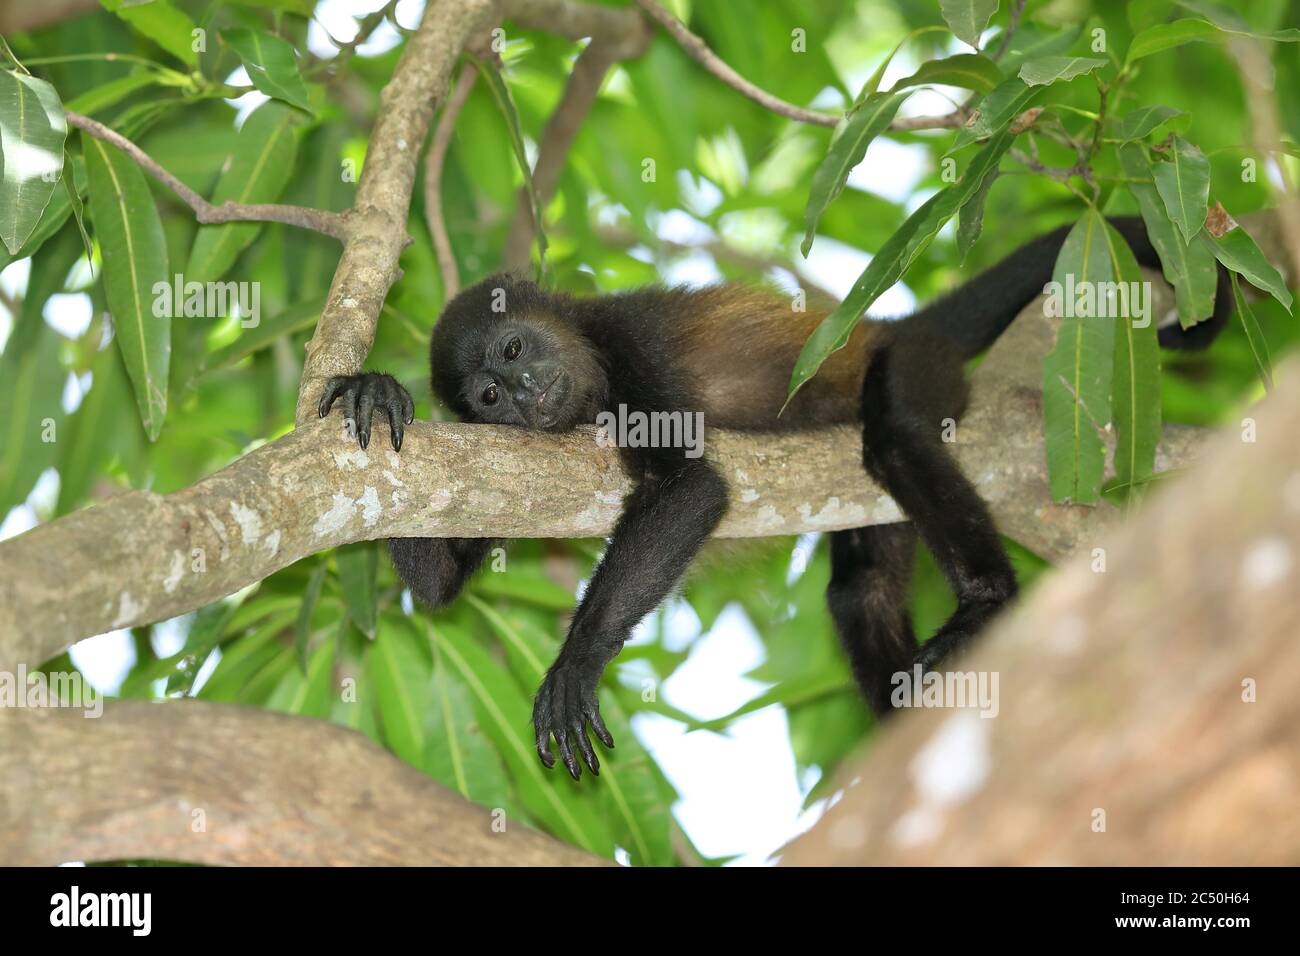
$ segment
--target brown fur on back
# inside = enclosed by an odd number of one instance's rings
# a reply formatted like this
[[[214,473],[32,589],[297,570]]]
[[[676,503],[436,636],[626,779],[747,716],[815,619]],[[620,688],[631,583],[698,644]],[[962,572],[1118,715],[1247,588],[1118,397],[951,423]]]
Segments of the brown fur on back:
[[[779,417],[797,357],[807,338],[833,307],[833,303],[809,303],[806,312],[794,311],[789,297],[773,290],[728,284],[691,292],[681,303],[683,310],[671,323],[673,354],[680,356],[691,387],[709,426],[758,430],[782,430],[858,420],[864,375],[869,355],[882,342],[883,325],[864,321],[856,327],[846,347],[832,354]]]

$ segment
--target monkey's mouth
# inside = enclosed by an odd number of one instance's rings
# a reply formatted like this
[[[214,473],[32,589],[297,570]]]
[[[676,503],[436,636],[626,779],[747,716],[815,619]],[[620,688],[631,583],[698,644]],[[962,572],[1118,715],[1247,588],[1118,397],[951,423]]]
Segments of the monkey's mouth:
[[[559,370],[551,381],[537,396],[536,403],[537,423],[542,429],[558,428],[567,396],[568,386],[563,370]]]

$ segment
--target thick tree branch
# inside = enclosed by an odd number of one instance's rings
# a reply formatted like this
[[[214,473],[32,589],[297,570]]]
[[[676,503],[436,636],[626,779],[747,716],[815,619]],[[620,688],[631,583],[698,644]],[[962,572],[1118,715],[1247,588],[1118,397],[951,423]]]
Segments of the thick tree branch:
[[[1248,443],[1234,428],[1217,437],[1189,472],[1103,540],[1105,568],[1099,573],[1095,555],[1083,556],[1047,579],[962,662],[960,670],[999,675],[999,709],[995,719],[983,719],[974,710],[928,709],[901,715],[866,758],[844,769],[843,780],[861,779],[783,858],[790,864],[1055,865],[1293,865],[1300,860],[1300,745],[1300,600],[1300,367],[1293,360],[1273,395],[1253,411],[1258,441]]]
[[[599,37],[607,41],[637,37],[644,29],[644,19],[631,7],[606,6],[581,0],[498,0],[502,16],[518,26],[559,35],[574,41]]]
[[[165,619],[208,604],[305,556],[346,542],[392,536],[588,537],[606,535],[613,526],[630,483],[613,449],[598,448],[592,428],[555,436],[484,425],[417,424],[408,429],[400,456],[392,452],[381,424],[367,453],[345,435],[338,415],[299,428],[188,488],[165,496],[133,491],[0,543],[0,670],[45,661],[79,639],[109,630]],[[1027,308],[981,365],[973,381],[972,409],[957,428],[955,452],[1006,533],[1051,558],[1094,545],[1100,528],[1114,516],[1114,508],[1052,506],[1041,438],[1040,362],[1053,340],[1052,324],[1038,302]],[[861,468],[860,434],[851,427],[779,435],[707,432],[704,449],[730,481],[733,498],[718,535],[729,537],[784,535],[897,521],[899,508],[870,482]],[[1167,428],[1157,467],[1167,469],[1191,461],[1200,437],[1199,429]]]
[[[283,223],[315,231],[340,239],[347,237],[347,215],[295,205],[271,204],[247,204],[227,201],[220,205],[213,204],[162,167],[133,142],[95,120],[71,111],[66,111],[67,122],[90,135],[113,145],[125,153],[141,167],[165,185],[194,210],[198,223],[213,224],[237,221],[259,221]]]
[[[419,152],[426,136],[435,104],[444,98],[454,64],[469,38],[484,30],[499,13],[494,0],[461,0],[427,4],[417,32],[409,39],[391,79],[381,94],[380,110],[372,134],[347,237],[321,318],[308,344],[295,419],[300,426],[312,419],[321,392],[330,376],[359,372],[373,342],[376,325],[387,292],[397,277],[400,254],[408,241],[406,227]]]
[[[376,746],[360,734],[325,722],[258,709],[188,700],[163,702],[110,701],[99,719],[88,719],[77,709],[0,707],[0,865],[53,865],[70,861],[147,858],[221,865],[423,865],[552,866],[595,865],[604,861],[506,818],[500,833],[500,814],[462,798]]]

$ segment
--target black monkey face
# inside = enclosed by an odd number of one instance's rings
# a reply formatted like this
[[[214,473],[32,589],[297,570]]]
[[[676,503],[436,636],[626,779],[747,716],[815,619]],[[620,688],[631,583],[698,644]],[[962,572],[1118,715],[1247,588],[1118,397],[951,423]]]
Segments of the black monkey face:
[[[484,340],[482,362],[464,380],[462,392],[476,419],[485,422],[517,425],[538,430],[560,430],[569,428],[578,423],[574,374],[566,367],[564,346],[546,327],[535,322],[507,322],[495,324],[494,334]]]
[[[432,346],[433,383],[435,391],[467,420],[553,431],[567,430],[580,423],[593,421],[605,394],[605,376],[589,340],[566,317],[562,298],[549,296],[532,283],[509,276],[494,276],[465,291],[450,303],[435,328]]]

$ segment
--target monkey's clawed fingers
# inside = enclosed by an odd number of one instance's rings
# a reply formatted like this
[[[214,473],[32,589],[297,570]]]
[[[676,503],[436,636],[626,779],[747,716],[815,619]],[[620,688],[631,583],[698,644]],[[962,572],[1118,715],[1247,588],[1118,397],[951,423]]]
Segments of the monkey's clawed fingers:
[[[605,746],[612,749],[614,742],[600,715],[596,691],[603,668],[586,668],[582,666],[557,662],[547,674],[535,699],[533,716],[538,756],[548,769],[554,766],[555,758],[550,749],[550,738],[554,736],[564,765],[575,780],[580,779],[583,761],[594,775],[599,775],[599,761],[587,734],[587,726]]]
[[[332,377],[327,383],[318,408],[320,418],[328,414],[336,399],[340,399],[345,421],[349,423],[362,449],[367,448],[370,440],[372,413],[381,409],[387,417],[390,425],[390,435],[393,448],[400,451],[404,433],[404,426],[412,422],[414,410],[413,401],[404,387],[389,374],[372,372],[357,375]]]

